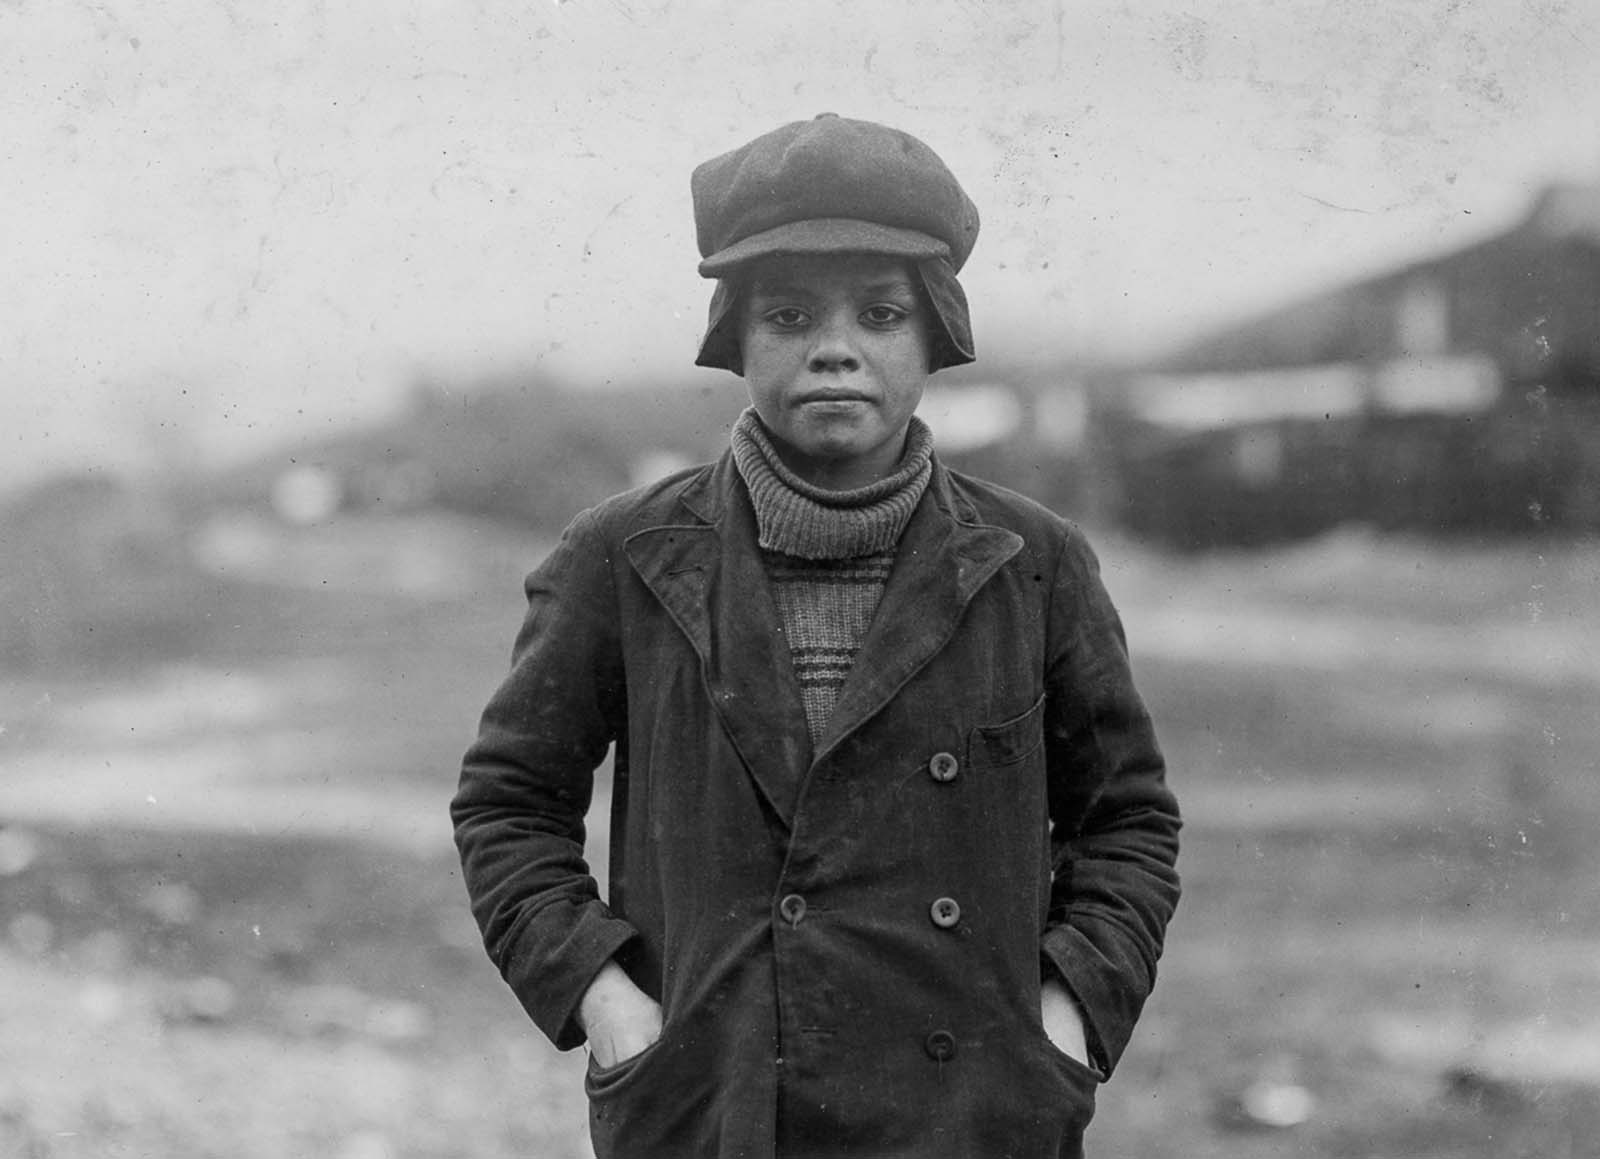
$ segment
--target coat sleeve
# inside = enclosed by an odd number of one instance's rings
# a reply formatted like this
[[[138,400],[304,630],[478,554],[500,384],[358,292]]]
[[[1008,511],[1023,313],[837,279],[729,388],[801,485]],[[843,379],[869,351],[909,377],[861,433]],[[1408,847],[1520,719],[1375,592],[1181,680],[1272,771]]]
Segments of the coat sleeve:
[[[1046,755],[1049,783],[1052,865],[1051,904],[1042,941],[1044,968],[1057,973],[1086,1016],[1091,1053],[1107,1075],[1123,1053],[1154,980],[1165,931],[1180,896],[1176,864],[1180,818],[1150,718],[1134,685],[1122,626],[1100,579],[1097,559],[1079,533],[1072,528],[1055,577],[1049,623],[1046,696]]]
[[[591,800],[594,774],[623,723],[625,703],[614,581],[592,514],[584,513],[568,527],[555,551],[526,579],[527,611],[515,644],[511,671],[487,704],[475,741],[466,753],[451,813],[465,883],[488,953],[534,1022],[563,1050],[584,1040],[575,1016],[583,993],[603,964],[637,932],[600,901],[597,884],[584,858],[585,816]]]

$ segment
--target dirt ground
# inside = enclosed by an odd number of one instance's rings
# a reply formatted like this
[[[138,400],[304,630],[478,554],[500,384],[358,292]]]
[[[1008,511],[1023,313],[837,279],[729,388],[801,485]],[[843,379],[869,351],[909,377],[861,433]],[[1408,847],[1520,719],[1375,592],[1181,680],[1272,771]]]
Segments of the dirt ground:
[[[491,527],[434,519],[343,524],[292,535],[258,524],[211,527],[198,540],[216,587],[205,632],[179,649],[73,650],[48,670],[0,672],[0,1156],[417,1159],[587,1156],[579,1053],[557,1055],[528,1023],[478,947],[449,843],[445,806],[480,705],[502,670],[519,612],[518,579],[543,546]],[[1186,888],[1155,997],[1119,1072],[1103,1090],[1090,1153],[1151,1158],[1600,1156],[1600,913],[1593,907],[1600,764],[1600,546],[1437,547],[1346,533],[1295,549],[1181,561],[1101,538],[1107,581],[1125,614],[1141,684],[1156,714],[1188,820],[1182,866]]]

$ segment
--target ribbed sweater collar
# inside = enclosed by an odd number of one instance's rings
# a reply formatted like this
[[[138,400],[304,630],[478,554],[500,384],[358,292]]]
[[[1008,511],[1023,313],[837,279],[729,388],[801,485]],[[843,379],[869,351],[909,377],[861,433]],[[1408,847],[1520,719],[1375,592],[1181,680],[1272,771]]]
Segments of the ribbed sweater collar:
[[[931,477],[932,433],[916,416],[910,420],[905,451],[894,474],[864,487],[845,491],[829,491],[809,484],[784,466],[752,407],[745,410],[732,428],[731,444],[735,464],[750,493],[756,517],[759,545],[766,550],[810,560],[846,559],[888,551],[896,545]]]

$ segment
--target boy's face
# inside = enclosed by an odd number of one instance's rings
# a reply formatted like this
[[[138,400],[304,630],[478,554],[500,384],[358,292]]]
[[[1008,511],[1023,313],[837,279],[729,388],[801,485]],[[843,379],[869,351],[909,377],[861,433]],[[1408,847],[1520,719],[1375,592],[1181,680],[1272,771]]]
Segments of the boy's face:
[[[741,324],[743,370],[753,405],[787,465],[809,483],[835,490],[857,488],[891,473],[902,452],[907,426],[921,399],[929,370],[929,327],[913,270],[901,259],[871,254],[781,256],[765,259],[753,270]]]

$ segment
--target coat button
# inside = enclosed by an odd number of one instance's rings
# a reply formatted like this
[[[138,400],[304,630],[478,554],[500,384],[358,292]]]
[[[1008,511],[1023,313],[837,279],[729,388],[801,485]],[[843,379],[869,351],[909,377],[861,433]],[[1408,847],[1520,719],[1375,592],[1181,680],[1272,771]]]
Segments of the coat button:
[[[802,919],[805,913],[806,905],[804,898],[797,894],[785,895],[779,905],[779,911],[783,918],[792,925],[797,925]]]
[[[953,1058],[956,1052],[956,1041],[954,1035],[946,1030],[936,1030],[928,1035],[924,1044],[925,1051],[932,1060],[943,1062]]]
[[[957,925],[960,920],[961,913],[959,904],[953,899],[948,897],[941,897],[933,902],[930,908],[930,916],[935,925],[944,929],[950,929]]]
[[[957,759],[951,754],[947,752],[938,752],[929,761],[929,775],[937,782],[946,783],[954,780],[958,774],[959,766]]]

